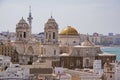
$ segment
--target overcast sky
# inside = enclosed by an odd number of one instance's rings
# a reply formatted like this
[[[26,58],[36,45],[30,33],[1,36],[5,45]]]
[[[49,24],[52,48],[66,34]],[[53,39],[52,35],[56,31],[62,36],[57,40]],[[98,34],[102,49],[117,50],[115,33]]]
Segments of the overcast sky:
[[[29,7],[31,4],[33,20],[32,28],[32,32],[35,33],[43,32],[44,30],[44,25],[50,17],[52,12],[52,14],[53,18],[55,19],[59,26],[59,31],[60,31],[68,25],[73,27],[77,29],[79,33],[86,34],[91,34],[95,32],[101,33],[102,34],[106,34],[110,32],[116,33],[120,33],[120,0],[0,0],[0,32],[5,31],[15,32],[16,25],[22,17],[22,15],[24,19],[27,20],[26,17],[27,19],[29,11]]]

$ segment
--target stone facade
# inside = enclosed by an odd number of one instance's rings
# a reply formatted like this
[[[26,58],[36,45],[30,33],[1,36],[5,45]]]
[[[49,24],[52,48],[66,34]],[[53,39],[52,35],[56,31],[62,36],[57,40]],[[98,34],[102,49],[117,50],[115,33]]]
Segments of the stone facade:
[[[76,56],[62,56],[64,57],[60,57],[60,66],[64,68],[74,69],[77,68],[81,68],[79,69],[83,68],[83,57],[78,57],[80,56],[76,57],[78,56],[74,57]]]
[[[18,51],[19,57],[19,63],[22,64],[28,64],[30,62],[36,61],[37,57],[40,53],[41,49],[40,47],[40,43],[32,38],[31,35],[31,29],[27,22],[22,18],[16,26],[16,40],[15,45],[17,53]]]
[[[60,50],[59,52],[59,50],[58,35],[58,25],[55,20],[55,19],[52,18],[52,15],[50,19],[47,19],[49,20],[45,23],[44,30],[44,43],[42,45],[42,55],[45,56],[46,56],[46,63],[50,63],[50,64],[52,68],[52,61],[57,60],[59,60],[59,58],[58,59],[55,57],[59,57]]]
[[[110,59],[111,62],[115,62],[116,58],[116,55],[112,54],[105,54],[101,51],[99,46],[96,46],[92,43],[90,41],[88,37],[89,36],[87,36],[84,42],[82,42],[80,46],[79,44],[75,46],[69,46],[71,45],[66,46],[62,46],[61,44],[60,49],[61,54],[60,58],[60,62],[55,62],[60,64],[57,64],[62,67],[68,68],[70,69],[81,68],[79,69],[84,68],[93,68],[93,64],[94,60],[101,60],[102,62],[102,67],[103,69],[103,64],[105,63],[107,59]],[[79,62],[79,66],[75,66],[78,65]]]
[[[115,65],[114,65],[111,63],[110,62],[108,58],[106,62],[104,65],[104,79],[102,80],[116,80],[115,77]]]

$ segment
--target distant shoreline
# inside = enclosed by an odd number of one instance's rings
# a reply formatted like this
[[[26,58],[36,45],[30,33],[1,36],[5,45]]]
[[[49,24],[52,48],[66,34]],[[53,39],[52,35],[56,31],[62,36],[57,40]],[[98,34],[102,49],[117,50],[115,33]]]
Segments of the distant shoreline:
[[[97,46],[103,47],[107,47],[105,48],[110,47],[120,47],[120,45],[111,45],[109,46],[99,45]]]

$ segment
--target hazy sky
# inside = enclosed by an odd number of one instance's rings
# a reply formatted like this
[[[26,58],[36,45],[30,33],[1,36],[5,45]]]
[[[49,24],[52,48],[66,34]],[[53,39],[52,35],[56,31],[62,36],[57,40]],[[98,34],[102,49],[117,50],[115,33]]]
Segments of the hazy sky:
[[[85,33],[91,34],[95,32],[101,33],[102,34],[106,34],[110,32],[116,33],[120,33],[120,0],[0,0],[0,32],[2,31],[6,31],[15,32],[16,25],[22,17],[23,16],[25,20],[28,16],[29,10],[29,5],[31,5],[32,11],[33,21],[32,28],[32,32],[35,33],[43,32],[44,30],[44,25],[49,18],[50,18],[51,14],[51,12],[54,19],[55,19],[59,26],[59,31],[69,25],[72,26],[77,29],[79,33],[87,34]]]

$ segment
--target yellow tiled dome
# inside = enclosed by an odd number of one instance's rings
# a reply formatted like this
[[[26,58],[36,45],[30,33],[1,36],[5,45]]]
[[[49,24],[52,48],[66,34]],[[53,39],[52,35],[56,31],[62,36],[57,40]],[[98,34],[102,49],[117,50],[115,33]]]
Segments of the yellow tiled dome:
[[[60,35],[78,35],[78,33],[76,29],[70,26],[67,26],[67,27],[63,29],[60,33]]]

